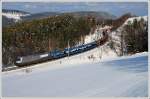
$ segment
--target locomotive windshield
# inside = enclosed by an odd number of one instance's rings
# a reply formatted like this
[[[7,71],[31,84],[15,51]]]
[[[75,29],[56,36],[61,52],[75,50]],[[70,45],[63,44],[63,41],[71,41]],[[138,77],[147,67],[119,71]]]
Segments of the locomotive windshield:
[[[16,61],[20,61],[20,57],[18,57],[17,56]]]
[[[17,63],[21,63],[22,61],[22,57],[17,57],[16,62]]]

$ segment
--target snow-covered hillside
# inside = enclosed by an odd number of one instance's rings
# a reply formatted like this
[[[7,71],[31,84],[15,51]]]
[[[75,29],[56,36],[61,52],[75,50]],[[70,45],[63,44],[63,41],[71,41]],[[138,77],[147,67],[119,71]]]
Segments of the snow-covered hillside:
[[[114,45],[115,51],[117,54],[118,55],[122,54],[121,53],[121,34],[123,29],[125,25],[127,25],[130,20],[131,24],[134,20],[135,19],[137,19],[137,21],[141,20],[142,17],[144,20],[144,21],[148,21],[148,17],[146,16],[138,16],[140,17],[135,17],[129,18],[123,23],[125,24],[122,24],[119,28],[114,31],[113,31],[110,33],[111,37],[111,41],[112,41]],[[124,42],[123,43],[124,48],[126,46]],[[126,48],[122,49],[125,51],[126,51]]]
[[[135,18],[136,20],[137,18],[137,21],[141,20],[142,17],[145,21],[148,21],[148,16],[140,16],[138,17],[134,17],[127,19],[123,25],[124,25],[128,24],[129,20],[132,24]]]
[[[148,21],[148,17],[146,16],[141,16],[137,17],[132,17],[127,19],[120,27],[113,31],[111,31],[108,33],[109,37],[109,40],[106,42],[108,43],[102,46],[104,51],[105,49],[107,53],[103,52],[104,53],[108,55],[106,56],[112,56],[112,54],[113,52],[113,55],[118,56],[122,55],[121,54],[121,34],[123,29],[125,25],[127,25],[130,20],[131,24],[134,20],[135,19],[137,19],[137,21],[141,20],[142,17],[144,20],[144,21]],[[84,38],[84,43],[86,44],[90,42],[96,41],[101,38],[103,37],[102,32],[104,29],[109,29],[113,26],[109,26],[105,25],[107,26],[97,26],[94,32],[95,33],[91,33]],[[111,48],[110,45],[113,44],[114,48]],[[108,52],[108,48],[109,50],[111,53],[111,54],[108,54]],[[123,46],[126,46],[124,42],[123,41]],[[126,48],[123,49],[125,53],[126,49]]]
[[[15,19],[13,20],[17,21],[21,20],[21,17],[25,16],[29,16],[31,14],[19,12],[11,11],[6,11],[8,12],[4,11],[3,10],[2,15],[10,19]]]
[[[139,97],[148,96],[148,58],[147,53],[141,53],[131,56],[126,56],[119,58],[109,60],[105,61],[95,61],[91,60],[92,62],[81,63],[82,59],[77,61],[74,57],[70,57],[69,59],[65,59],[62,63],[58,61],[40,64],[40,69],[37,65],[38,68],[29,67],[28,69],[23,69],[10,72],[4,72],[2,75],[2,96],[16,96],[20,97],[25,96],[76,96],[121,96],[134,97],[132,96]],[[72,63],[73,61],[77,63],[73,64]]]

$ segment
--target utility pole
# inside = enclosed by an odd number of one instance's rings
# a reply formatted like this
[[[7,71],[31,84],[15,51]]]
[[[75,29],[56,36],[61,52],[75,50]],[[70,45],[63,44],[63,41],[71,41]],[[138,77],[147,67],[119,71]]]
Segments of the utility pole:
[[[70,46],[69,41],[71,40],[68,40],[68,60],[69,58],[69,50]]]
[[[51,42],[49,38],[48,39],[48,46],[49,52],[51,49],[51,45],[50,47]]]
[[[99,57],[101,60],[102,56],[102,46],[100,47],[99,45],[99,50],[100,54],[99,52]]]
[[[121,33],[121,56],[125,55],[124,54],[124,45],[123,44],[124,40],[123,33]]]
[[[13,51],[13,65],[15,63],[17,56],[16,56],[18,53],[18,51],[16,47],[17,47],[16,44],[17,46],[16,41],[17,41],[16,38],[17,34],[16,36],[16,30],[14,34],[14,39],[13,43],[15,51]],[[17,54],[16,55],[16,53],[17,53]]]
[[[101,60],[102,56],[102,46],[99,46],[99,53],[100,51],[99,57]],[[102,30],[99,30],[99,39],[103,38],[102,37]]]

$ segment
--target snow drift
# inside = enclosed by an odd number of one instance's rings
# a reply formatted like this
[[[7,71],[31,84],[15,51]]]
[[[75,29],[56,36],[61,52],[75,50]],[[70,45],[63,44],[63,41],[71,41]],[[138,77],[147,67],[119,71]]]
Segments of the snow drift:
[[[17,71],[11,72],[7,72],[2,74],[2,94],[4,97],[13,96],[23,97],[24,96],[55,96],[53,97],[62,96],[66,97],[71,96],[104,96],[110,97],[115,96],[138,97],[144,97],[148,96],[148,58],[147,53],[143,53],[141,54],[136,54],[138,55],[124,57],[113,60],[91,62],[87,63],[82,63],[78,64],[76,60],[76,64],[72,64],[69,60],[65,63],[52,64],[50,63],[45,64],[41,65],[41,68],[38,68],[28,69],[28,72],[24,69]]]

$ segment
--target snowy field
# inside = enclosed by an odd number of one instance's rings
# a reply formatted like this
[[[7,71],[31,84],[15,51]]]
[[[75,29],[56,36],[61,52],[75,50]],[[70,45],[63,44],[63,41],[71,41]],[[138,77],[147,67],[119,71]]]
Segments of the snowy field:
[[[2,95],[5,97],[13,96],[22,97],[26,96],[30,97],[35,96],[39,96],[43,97],[46,96],[53,97],[57,97],[62,96],[60,97],[75,96],[82,96],[86,97],[95,96],[101,96],[105,97],[119,96],[124,97],[122,96],[131,97],[144,97],[148,96],[148,57],[147,53],[143,53],[141,54],[137,54],[133,56],[128,56],[111,60],[100,61],[83,63],[77,64],[79,63],[73,64],[70,63],[66,64],[56,64],[58,65],[48,63],[50,66],[45,67],[31,70],[31,71],[26,72],[23,70],[16,71],[3,73],[2,76]]]

